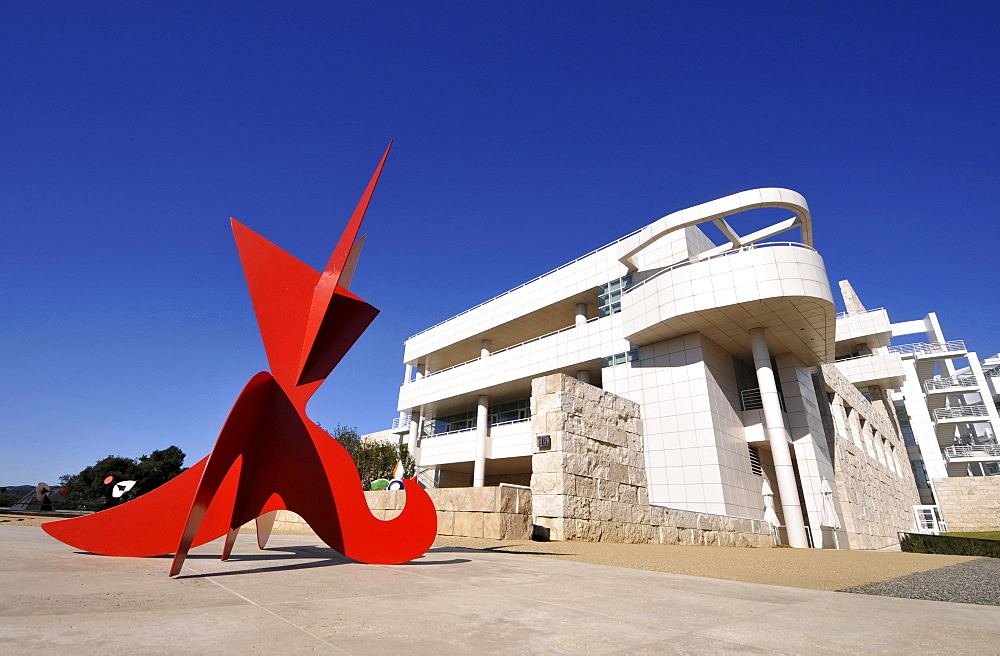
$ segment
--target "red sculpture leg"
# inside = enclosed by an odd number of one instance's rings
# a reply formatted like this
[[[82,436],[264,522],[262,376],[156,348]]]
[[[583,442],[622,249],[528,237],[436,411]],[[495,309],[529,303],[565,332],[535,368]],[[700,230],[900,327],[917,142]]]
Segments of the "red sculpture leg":
[[[327,544],[350,558],[369,563],[401,563],[423,554],[436,536],[436,515],[430,497],[414,480],[403,481],[407,501],[401,514],[391,521],[378,520],[369,511],[356,467],[345,449],[309,419],[305,409],[310,398],[379,312],[347,289],[352,281],[364,238],[356,237],[389,150],[387,149],[323,272],[318,272],[236,221],[231,222],[271,370],[254,376],[238,397],[210,455],[167,484],[119,507],[88,516],[43,525],[48,534],[80,549],[109,555],[146,556],[174,553],[170,575],[179,573],[190,548],[225,535],[222,557],[228,559],[240,527],[251,520],[257,520],[259,548],[265,547],[277,510],[288,509],[301,515]]]

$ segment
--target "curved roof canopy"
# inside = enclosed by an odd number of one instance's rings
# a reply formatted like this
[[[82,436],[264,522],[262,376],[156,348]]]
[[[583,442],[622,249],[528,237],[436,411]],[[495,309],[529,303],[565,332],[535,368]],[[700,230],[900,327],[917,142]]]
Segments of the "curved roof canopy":
[[[713,222],[730,241],[699,256],[706,257],[766,239],[796,227],[801,227],[802,241],[809,246],[813,245],[811,218],[806,200],[800,193],[782,188],[759,188],[735,194],[672,213],[643,228],[638,235],[638,244],[620,255],[619,260],[631,270],[637,270],[635,256],[656,241],[674,231],[707,222]],[[794,216],[742,237],[726,222],[725,217],[758,208],[778,208],[790,210]],[[621,250],[628,247],[626,241]]]

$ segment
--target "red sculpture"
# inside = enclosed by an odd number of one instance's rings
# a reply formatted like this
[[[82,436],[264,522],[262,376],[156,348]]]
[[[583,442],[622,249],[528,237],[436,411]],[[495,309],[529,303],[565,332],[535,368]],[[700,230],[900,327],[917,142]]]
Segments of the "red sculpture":
[[[418,557],[430,547],[436,534],[436,514],[431,499],[415,479],[404,480],[406,504],[400,516],[387,522],[374,517],[368,508],[357,469],[345,449],[307,417],[305,407],[310,398],[379,312],[348,290],[364,239],[356,236],[390,149],[390,143],[324,270],[318,272],[233,219],[232,226],[271,370],[254,375],[237,399],[210,454],[170,482],[130,502],[92,515],[42,525],[44,530],[57,539],[88,552],[119,556],[151,556],[175,553],[169,575],[178,575],[190,548],[227,535],[222,560],[229,558],[239,527],[256,518],[259,546],[264,549],[277,510],[288,509],[302,516],[324,542],[347,557],[366,563],[396,564]]]

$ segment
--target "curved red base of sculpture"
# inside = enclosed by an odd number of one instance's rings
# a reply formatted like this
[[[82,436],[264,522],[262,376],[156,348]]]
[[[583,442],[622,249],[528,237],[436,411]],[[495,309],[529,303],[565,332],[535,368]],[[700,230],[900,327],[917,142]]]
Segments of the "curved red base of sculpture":
[[[222,557],[227,560],[240,526],[257,518],[259,545],[263,548],[273,522],[273,511],[287,509],[299,514],[325,543],[350,558],[368,563],[391,564],[408,561],[426,552],[436,536],[436,513],[430,497],[413,479],[404,481],[406,503],[402,513],[391,521],[378,520],[369,511],[357,469],[344,447],[306,417],[305,407],[310,397],[376,316],[377,310],[347,290],[363,240],[356,235],[388,152],[388,148],[323,273],[318,272],[234,220],[233,227],[272,372],[261,372],[252,378],[238,397],[210,455],[168,483],[126,504],[88,516],[44,524],[43,529],[55,538],[85,551],[113,556],[151,556],[175,553],[170,575],[178,574],[190,548],[227,535]]]

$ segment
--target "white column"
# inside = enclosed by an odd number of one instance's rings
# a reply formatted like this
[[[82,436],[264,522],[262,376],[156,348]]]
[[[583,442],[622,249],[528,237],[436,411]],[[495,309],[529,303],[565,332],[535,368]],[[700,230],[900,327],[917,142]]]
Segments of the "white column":
[[[488,339],[483,339],[481,342],[481,358],[485,358],[489,357],[490,353],[490,349],[491,341]]]
[[[589,370],[579,370],[576,375],[577,380],[581,382],[589,384],[590,382],[590,374]]]
[[[485,456],[488,432],[487,421],[488,423],[488,411],[489,397],[481,394],[478,398],[476,433],[476,445],[473,480],[473,487],[483,487],[485,480]]]
[[[774,375],[771,365],[770,355],[763,328],[753,328],[749,332],[764,415],[764,422],[767,430],[784,518],[790,546],[797,548],[807,548],[808,544],[788,441],[788,434],[785,427]]]
[[[413,373],[413,369],[412,365],[407,364],[405,367],[405,371],[403,384],[405,385],[410,383],[412,381]]]
[[[417,450],[419,433],[420,419],[420,413],[419,409],[413,409],[411,413],[411,422],[409,426],[408,441],[407,440],[408,449],[416,464],[419,465]]]
[[[578,303],[576,306],[576,315],[575,322],[577,326],[584,324],[587,320],[587,303]]]

